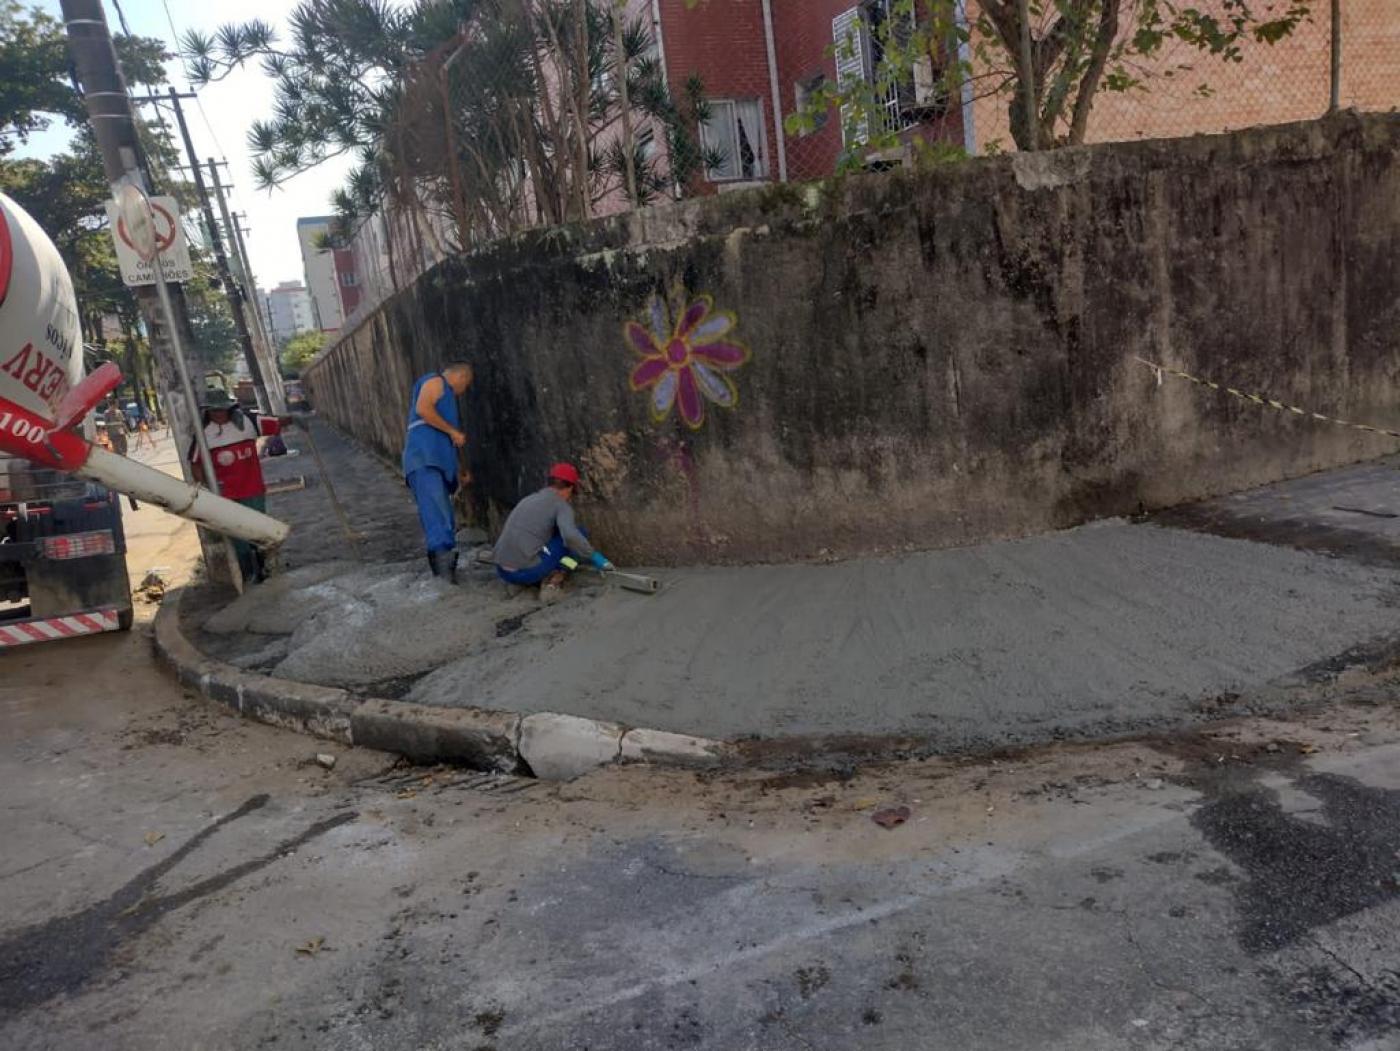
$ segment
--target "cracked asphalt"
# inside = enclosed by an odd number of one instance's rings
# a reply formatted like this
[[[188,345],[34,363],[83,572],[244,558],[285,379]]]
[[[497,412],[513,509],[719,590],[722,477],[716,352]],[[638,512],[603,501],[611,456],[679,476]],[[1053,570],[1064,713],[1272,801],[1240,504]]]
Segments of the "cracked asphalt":
[[[396,764],[392,756],[338,747],[235,718],[187,694],[151,660],[148,609],[135,631],[0,655],[0,1047],[22,1049],[394,1049],[474,1051],[846,1051],[852,1049],[1383,1051],[1400,1048],[1400,677],[1391,661],[1343,670],[1283,718],[1243,717],[1178,734],[1098,744],[1059,744],[970,758],[708,773],[613,767],[566,785]],[[133,516],[133,572],[190,556],[190,537]],[[908,806],[908,821],[885,830],[871,816],[887,806]],[[334,770],[316,765],[316,752],[334,753]]]
[[[1085,1049],[1387,1049],[1400,1047],[1400,720],[1384,675],[1343,699],[1288,721],[1236,720],[1185,736],[1097,745],[1063,745],[974,760],[944,759],[809,771],[750,770],[711,775],[621,767],[563,785],[393,764],[392,756],[342,749],[234,718],[184,693],[151,666],[141,634],[93,639],[4,657],[0,823],[0,1047],[29,1049],[279,1048],[532,1049]],[[909,821],[886,831],[870,818],[888,804],[909,806]],[[337,754],[332,772],[315,765],[315,751]],[[94,670],[107,689],[82,687]]]

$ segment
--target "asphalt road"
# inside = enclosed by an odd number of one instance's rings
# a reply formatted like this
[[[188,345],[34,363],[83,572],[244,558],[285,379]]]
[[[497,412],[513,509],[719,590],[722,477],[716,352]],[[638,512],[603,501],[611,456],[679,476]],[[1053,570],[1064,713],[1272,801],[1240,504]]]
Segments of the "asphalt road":
[[[1400,715],[1395,672],[1354,672],[1290,721],[1240,720],[1169,738],[802,773],[773,770],[711,775],[616,767],[565,785],[393,766],[391,756],[337,748],[236,718],[187,695],[150,660],[148,607],[134,632],[26,648],[0,657],[0,1047],[22,1049],[448,1049],[526,1051],[954,1049],[1250,1049],[1400,1049]],[[189,531],[134,518],[132,572],[193,556]],[[907,806],[906,822],[886,830],[872,816]],[[315,765],[318,750],[337,754],[333,771]]]
[[[564,786],[390,767],[389,756],[341,750],[331,773],[313,764],[314,741],[236,719],[183,693],[151,665],[139,633],[82,640],[0,657],[0,1047],[22,1049],[288,1048],[643,1049],[1055,1048],[1376,1049],[1400,1047],[1400,718],[1392,704],[1336,705],[1293,723],[1237,723],[1169,741],[1061,747],[975,762],[943,760],[805,775],[757,771],[709,778],[635,768],[607,771]],[[909,806],[908,822],[886,831],[871,816],[888,805]]]

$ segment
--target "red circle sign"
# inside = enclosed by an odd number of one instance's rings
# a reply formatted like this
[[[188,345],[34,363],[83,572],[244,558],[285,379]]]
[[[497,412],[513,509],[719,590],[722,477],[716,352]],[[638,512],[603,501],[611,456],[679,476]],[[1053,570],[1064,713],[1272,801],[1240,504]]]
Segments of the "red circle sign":
[[[164,252],[173,245],[176,235],[176,220],[167,209],[153,201],[148,201],[154,224],[154,229],[157,252]],[[125,244],[139,255],[143,255],[139,246],[135,244],[127,229],[125,217],[119,217],[117,229],[118,235]]]

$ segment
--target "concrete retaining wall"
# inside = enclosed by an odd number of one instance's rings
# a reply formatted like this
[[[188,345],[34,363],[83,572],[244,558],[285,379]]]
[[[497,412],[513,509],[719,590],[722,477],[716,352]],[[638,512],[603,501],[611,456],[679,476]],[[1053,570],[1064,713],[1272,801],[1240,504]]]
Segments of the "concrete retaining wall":
[[[1400,117],[1346,115],[1328,121],[1215,136],[983,159],[929,171],[727,195],[519,237],[439,265],[324,354],[305,374],[314,406],[330,420],[391,457],[400,452],[408,391],[416,375],[457,357],[476,363],[479,384],[465,399],[477,509],[493,519],[537,484],[551,460],[576,459],[590,478],[582,512],[612,557],[634,563],[777,560],[959,544],[1179,503],[1392,451],[1394,442],[1241,402],[1168,377],[1161,386],[1137,355],[1332,414],[1395,426],[1400,380]],[[690,427],[676,405],[659,414],[625,323],[662,329],[664,351],[678,316],[695,303],[711,304],[700,326],[729,311],[748,359],[727,373],[681,368],[733,407],[706,401],[703,421]]]

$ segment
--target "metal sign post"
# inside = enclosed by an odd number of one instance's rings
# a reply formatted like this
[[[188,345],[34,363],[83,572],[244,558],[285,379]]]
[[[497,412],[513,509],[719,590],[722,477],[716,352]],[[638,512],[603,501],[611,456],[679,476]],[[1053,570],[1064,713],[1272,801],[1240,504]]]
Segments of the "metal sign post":
[[[167,284],[151,206],[146,194],[133,181],[126,181],[117,188],[116,209],[127,239],[139,257],[150,264],[160,306],[168,324],[172,353],[192,423],[192,428],[206,487],[217,495],[219,490],[212,459],[200,419],[199,404],[189,374],[179,331],[174,322],[174,312]],[[230,574],[236,590],[241,594],[245,583],[231,541],[224,537],[224,548]]]

